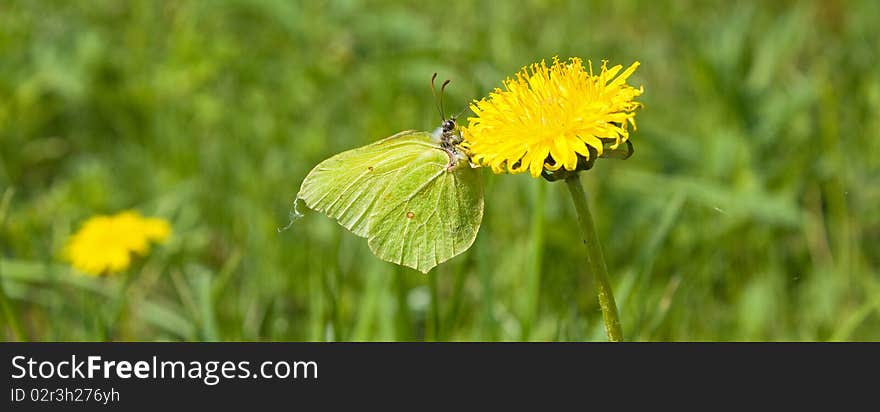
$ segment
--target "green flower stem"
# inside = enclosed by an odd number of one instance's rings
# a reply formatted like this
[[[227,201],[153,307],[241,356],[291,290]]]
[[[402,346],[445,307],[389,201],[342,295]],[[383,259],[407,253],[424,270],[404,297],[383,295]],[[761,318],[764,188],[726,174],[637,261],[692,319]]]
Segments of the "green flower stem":
[[[587,261],[591,273],[595,278],[599,303],[603,316],[607,337],[610,342],[623,342],[623,335],[616,306],[607,272],[607,268],[604,259],[584,191],[581,184],[578,173],[573,173],[565,179],[566,183],[574,203],[587,251]]]
[[[538,313],[538,306],[540,294],[541,272],[544,245],[545,221],[545,210],[547,186],[544,182],[537,181],[533,198],[533,203],[530,234],[531,240],[530,264],[526,270],[525,309],[521,333],[521,339],[525,341],[530,339]]]

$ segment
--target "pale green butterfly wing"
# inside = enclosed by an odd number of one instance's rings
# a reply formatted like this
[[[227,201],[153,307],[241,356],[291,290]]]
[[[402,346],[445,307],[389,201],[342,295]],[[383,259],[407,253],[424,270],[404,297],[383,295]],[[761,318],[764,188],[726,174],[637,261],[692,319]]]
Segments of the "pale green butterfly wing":
[[[474,242],[482,217],[483,207],[482,186],[478,171],[471,168],[465,159],[450,160],[450,156],[433,141],[429,133],[407,131],[366,146],[338,154],[317,165],[305,179],[297,197],[303,200],[309,208],[326,214],[354,233],[367,239],[372,252],[383,260],[410,267],[425,273],[437,265],[461,253]]]
[[[389,184],[402,169],[410,167],[413,159],[434,146],[417,131],[405,131],[369,145],[340,153],[318,164],[306,177],[297,196],[304,201],[309,208],[323,213],[336,220],[343,226],[359,236],[367,237],[368,219],[385,186]]]
[[[457,160],[450,166],[450,158],[444,150],[433,150],[425,153],[413,167],[405,169],[397,178],[397,182],[386,188],[371,220],[375,223],[370,229],[369,246],[376,255],[383,259],[427,273],[430,269],[468,249],[475,240],[483,214],[483,194],[479,171],[470,167],[466,159]]]

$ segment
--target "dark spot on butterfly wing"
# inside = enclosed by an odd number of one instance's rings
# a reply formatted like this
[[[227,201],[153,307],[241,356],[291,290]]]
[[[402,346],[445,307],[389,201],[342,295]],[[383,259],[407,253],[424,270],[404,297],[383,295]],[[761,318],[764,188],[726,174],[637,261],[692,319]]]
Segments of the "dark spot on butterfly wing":
[[[414,212],[410,211],[409,210],[406,214],[406,218],[409,219],[413,219],[415,215]]]

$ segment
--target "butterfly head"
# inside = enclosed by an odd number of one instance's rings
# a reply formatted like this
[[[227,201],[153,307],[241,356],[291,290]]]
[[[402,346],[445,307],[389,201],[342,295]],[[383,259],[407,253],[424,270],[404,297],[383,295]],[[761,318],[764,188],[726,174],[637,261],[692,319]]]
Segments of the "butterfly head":
[[[456,122],[456,116],[446,117],[443,105],[443,94],[447,85],[452,81],[446,79],[442,84],[438,95],[434,82],[438,73],[434,73],[431,79],[431,88],[434,95],[438,110],[442,121],[440,127],[433,132],[434,138],[440,143],[442,147],[448,151],[456,150],[455,147],[463,141]]]
[[[447,133],[451,133],[455,130],[457,126],[456,124],[456,120],[453,116],[451,118],[444,120],[441,125],[442,132],[445,134]]]
[[[433,131],[432,135],[435,141],[441,145],[444,149],[453,149],[456,145],[460,144],[463,140],[455,118],[452,117],[443,121],[440,126]]]
[[[463,139],[454,118],[451,118],[444,121],[441,126],[441,134],[440,139],[441,145],[451,149],[462,143]]]

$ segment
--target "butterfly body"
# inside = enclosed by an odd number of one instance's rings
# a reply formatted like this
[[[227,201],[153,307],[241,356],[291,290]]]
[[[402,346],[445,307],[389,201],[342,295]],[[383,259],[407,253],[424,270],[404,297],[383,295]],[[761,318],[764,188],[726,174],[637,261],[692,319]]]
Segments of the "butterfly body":
[[[338,154],[318,164],[306,177],[297,196],[311,209],[322,212],[356,235],[366,238],[371,251],[381,259],[427,273],[433,267],[465,251],[475,239],[483,215],[483,194],[479,171],[471,167],[468,158],[457,146],[461,138],[453,119],[448,119],[435,132],[404,131],[374,143]]]

